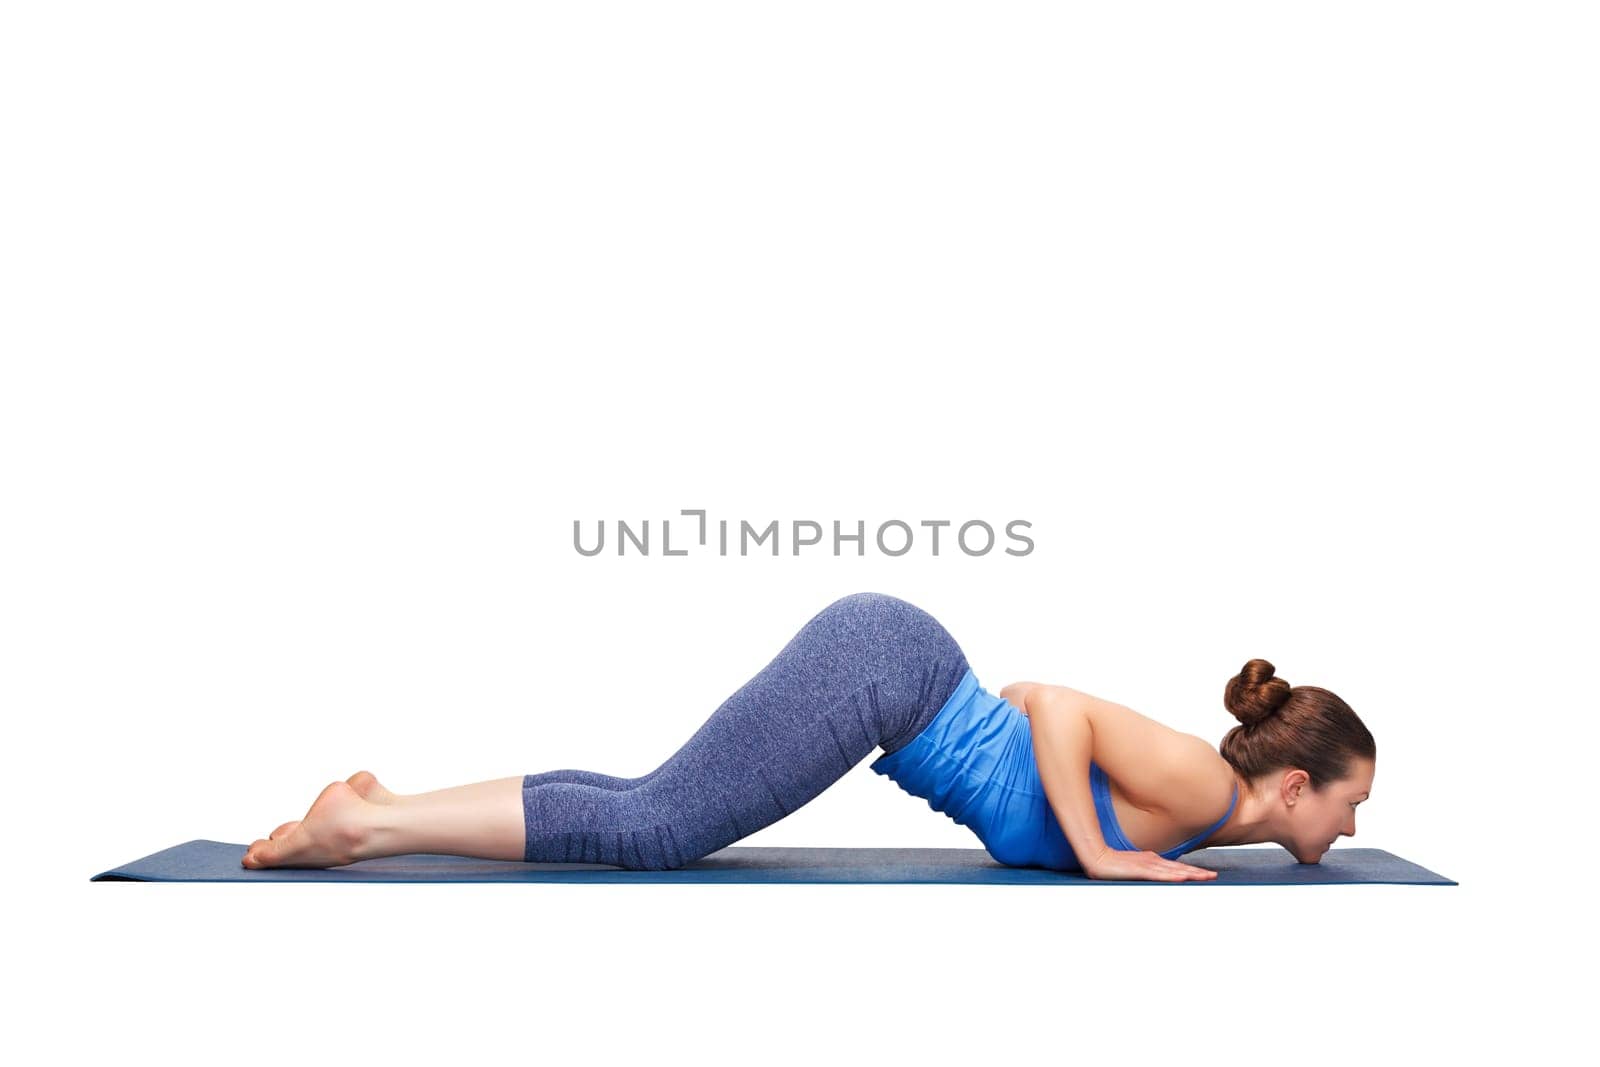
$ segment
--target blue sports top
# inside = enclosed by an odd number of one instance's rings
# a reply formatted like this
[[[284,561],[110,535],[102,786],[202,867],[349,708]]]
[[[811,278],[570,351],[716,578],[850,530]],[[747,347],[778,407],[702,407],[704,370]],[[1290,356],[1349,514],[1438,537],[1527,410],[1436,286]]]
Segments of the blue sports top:
[[[974,831],[993,859],[1008,866],[1036,866],[1061,870],[1083,870],[1050,806],[1036,766],[1029,717],[1007,701],[984,690],[970,667],[934,718],[909,744],[870,763],[870,769],[891,778],[908,793],[926,799],[930,807]],[[1108,777],[1091,759],[1090,780],[1100,827],[1107,844],[1116,850],[1139,851],[1123,833],[1115,815]],[[1216,824],[1160,854],[1171,860],[1195,848],[1230,818],[1238,797],[1237,783],[1228,811]]]

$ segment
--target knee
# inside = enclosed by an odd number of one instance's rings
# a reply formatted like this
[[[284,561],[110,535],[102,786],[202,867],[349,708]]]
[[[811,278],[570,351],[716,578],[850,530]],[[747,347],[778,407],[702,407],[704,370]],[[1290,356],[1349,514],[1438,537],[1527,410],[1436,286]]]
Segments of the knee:
[[[663,854],[659,854],[640,857],[635,860],[628,860],[618,864],[625,869],[632,871],[644,871],[661,872],[677,870],[682,868],[693,862],[697,857],[682,860]]]
[[[669,813],[654,807],[649,813],[653,821],[647,828],[635,831],[619,855],[620,865],[630,870],[661,872],[677,870],[695,861],[703,855],[693,819],[685,820],[680,812]]]

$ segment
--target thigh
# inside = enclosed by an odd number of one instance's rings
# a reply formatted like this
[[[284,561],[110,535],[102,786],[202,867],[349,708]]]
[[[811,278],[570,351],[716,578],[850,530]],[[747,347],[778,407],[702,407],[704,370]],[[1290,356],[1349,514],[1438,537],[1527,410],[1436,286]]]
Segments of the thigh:
[[[969,665],[957,641],[932,615],[906,600],[868,591],[841,597],[813,616],[766,666],[719,706],[690,739],[657,768],[635,780],[635,787],[652,781],[672,765],[691,757],[704,760],[718,749],[773,752],[791,748],[809,737],[842,735],[841,757],[859,751],[839,773],[844,773],[876,745],[904,743],[925,725],[960,681]]]
[[[841,598],[810,619],[771,662],[722,703],[686,744],[629,792],[655,818],[674,827],[681,845],[698,857],[769,825],[810,801],[881,745],[903,742],[938,710],[968,668],[958,644],[932,616],[909,602],[871,592]]]

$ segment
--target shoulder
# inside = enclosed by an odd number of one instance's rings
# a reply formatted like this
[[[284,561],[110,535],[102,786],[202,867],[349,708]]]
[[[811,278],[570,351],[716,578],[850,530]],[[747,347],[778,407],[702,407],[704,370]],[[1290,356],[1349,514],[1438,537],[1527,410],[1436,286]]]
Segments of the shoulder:
[[[1231,766],[1208,741],[1197,735],[1184,733],[1124,705],[1063,686],[1037,685],[1024,694],[1025,711],[1041,714],[1083,714],[1090,724],[1092,759],[1117,783],[1132,804],[1181,824],[1208,825],[1222,816],[1232,801],[1235,779]]]

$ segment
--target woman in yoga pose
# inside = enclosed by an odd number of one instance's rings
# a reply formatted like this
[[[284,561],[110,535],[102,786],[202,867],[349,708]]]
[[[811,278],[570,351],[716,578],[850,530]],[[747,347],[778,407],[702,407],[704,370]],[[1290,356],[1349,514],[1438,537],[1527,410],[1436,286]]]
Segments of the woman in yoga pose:
[[[767,666],[729,697],[676,753],[649,774],[629,779],[568,768],[409,795],[392,794],[365,770],[323,789],[303,819],[286,823],[248,847],[243,867],[331,867],[385,855],[432,853],[532,862],[587,862],[651,871],[680,868],[777,821],[807,803],[880,746],[871,768],[971,830],[1000,864],[1080,871],[1093,878],[1175,881],[1214,878],[1215,871],[1175,861],[1178,855],[1208,846],[1276,841],[1304,863],[1315,863],[1338,836],[1355,834],[1355,808],[1370,792],[1375,763],[1374,739],[1347,705],[1328,690],[1286,684],[1265,660],[1252,660],[1225,687],[1225,706],[1241,720],[1215,750],[1200,737],[1180,733],[1127,708],[1062,686],[1018,682],[992,695],[979,684],[956,640],[930,614],[902,599],[871,592],[844,596],[813,616]]]

